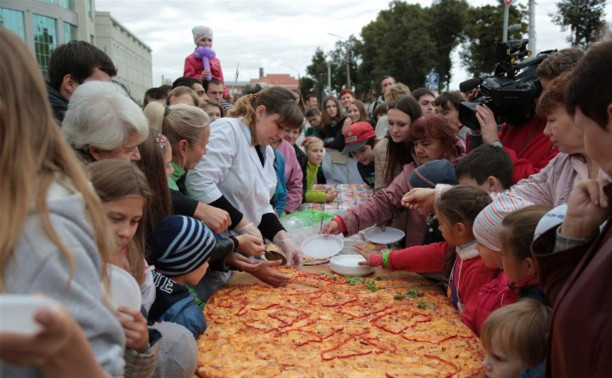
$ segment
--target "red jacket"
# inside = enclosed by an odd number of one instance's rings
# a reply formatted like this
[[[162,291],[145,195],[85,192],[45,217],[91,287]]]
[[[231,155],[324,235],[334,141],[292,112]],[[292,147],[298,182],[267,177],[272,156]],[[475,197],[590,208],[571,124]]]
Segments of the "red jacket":
[[[504,124],[499,134],[500,140],[504,147],[504,149],[509,155],[514,165],[512,184],[516,183],[522,179],[526,178],[546,167],[550,160],[557,155],[558,149],[554,147],[549,137],[542,134],[548,120],[535,116],[525,124],[514,126]]]
[[[474,320],[477,307],[477,296],[481,288],[495,277],[496,271],[486,267],[478,254],[474,255],[474,243],[463,249],[467,252],[462,259],[462,253],[459,249],[455,262],[455,267],[449,283],[449,288],[458,285],[458,295],[461,301],[463,309],[461,313],[462,321],[475,332],[477,331]],[[406,270],[421,273],[441,272],[444,267],[444,260],[451,247],[447,241],[420,246],[415,246],[400,250],[392,251],[389,256],[389,268],[393,270]],[[370,261],[370,266],[383,266],[382,254],[371,254]]]
[[[185,60],[184,68],[184,72],[183,76],[187,77],[191,77],[195,78],[200,79],[204,68],[203,64],[201,59],[196,58],[192,52]],[[224,79],[222,70],[219,58],[215,57],[209,60],[210,63],[211,73],[212,76],[218,78],[224,84]]]

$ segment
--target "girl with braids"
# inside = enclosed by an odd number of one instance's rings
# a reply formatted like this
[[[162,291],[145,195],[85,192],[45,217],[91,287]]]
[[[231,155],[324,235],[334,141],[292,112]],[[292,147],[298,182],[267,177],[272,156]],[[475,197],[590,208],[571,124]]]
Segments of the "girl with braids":
[[[113,252],[112,238],[106,226],[101,202],[89,184],[76,155],[62,137],[59,126],[55,123],[40,70],[30,52],[17,36],[0,28],[0,50],[12,52],[3,55],[0,67],[0,165],[6,177],[0,183],[0,294],[30,295],[36,293],[57,300],[57,311],[39,310],[34,319],[41,327],[34,335],[0,332],[0,376],[70,376],[76,373],[89,377],[122,376],[124,367],[123,351],[125,340],[120,324],[103,302],[102,282],[108,282],[107,271],[103,269]]]
[[[269,144],[285,136],[286,129],[298,129],[303,123],[303,115],[291,90],[279,87],[269,87],[257,93],[244,96],[238,101],[228,117],[218,120],[210,125],[210,137],[207,147],[208,151],[194,168],[187,173],[186,189],[191,198],[228,211],[231,219],[230,229],[239,234],[248,234],[273,241],[286,255],[288,264],[300,267],[301,263],[300,251],[291,240],[275,214],[270,202],[277,186],[277,178],[274,168],[274,153]],[[267,265],[263,265],[258,271],[250,272],[264,282],[274,285],[285,285],[290,278],[272,269]]]

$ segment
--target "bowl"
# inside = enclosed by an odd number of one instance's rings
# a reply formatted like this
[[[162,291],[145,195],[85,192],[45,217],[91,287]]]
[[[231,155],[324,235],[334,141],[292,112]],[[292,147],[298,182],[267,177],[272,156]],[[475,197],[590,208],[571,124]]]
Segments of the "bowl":
[[[369,241],[376,244],[383,244],[385,245],[392,244],[401,240],[405,236],[404,232],[396,228],[390,227],[383,228],[374,226],[364,230],[364,237]]]
[[[35,314],[42,309],[48,309],[52,311],[57,311],[58,307],[52,299],[40,296],[9,294],[4,294],[0,296],[0,331],[5,332],[11,332],[32,335],[39,331],[42,327],[34,319]]]
[[[301,249],[304,254],[313,258],[322,259],[331,257],[336,255],[343,249],[344,243],[343,239],[335,235],[314,235],[304,240],[301,244]]]
[[[121,306],[136,309],[140,309],[142,302],[142,297],[139,285],[135,279],[125,270],[114,265],[109,265],[110,291],[108,294],[112,306],[116,309]]]
[[[374,270],[373,267],[367,266],[361,266],[357,264],[366,259],[360,255],[340,255],[332,258],[330,262],[331,270],[336,273],[341,275],[364,276],[371,274]]]

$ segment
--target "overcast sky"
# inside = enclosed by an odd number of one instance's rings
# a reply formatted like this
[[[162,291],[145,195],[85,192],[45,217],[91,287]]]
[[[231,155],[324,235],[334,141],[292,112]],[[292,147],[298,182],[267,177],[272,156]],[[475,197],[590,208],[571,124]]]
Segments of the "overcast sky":
[[[96,0],[96,10],[101,11],[110,11],[113,17],[153,49],[153,85],[160,85],[162,76],[173,79],[182,76],[185,57],[192,52],[195,46],[191,31],[193,25],[209,25],[214,31],[213,49],[220,59],[227,85],[234,81],[236,69],[239,63],[239,82],[258,77],[259,67],[263,67],[265,73],[284,73],[303,76],[317,47],[330,51],[338,39],[327,33],[332,33],[345,38],[352,34],[359,38],[362,27],[375,20],[379,11],[388,8],[389,0],[219,0],[197,1],[169,0]],[[568,47],[566,39],[568,34],[552,23],[549,14],[556,11],[556,0],[538,0],[535,8],[536,12],[537,51]],[[457,84],[468,77],[459,60],[458,52],[454,52],[451,89],[459,88]],[[467,0],[470,5],[497,4],[495,0]],[[606,21],[612,22],[612,2],[608,1],[606,7]],[[425,7],[431,4],[430,0],[412,1],[408,3],[418,3]],[[527,0],[518,1],[527,5]]]

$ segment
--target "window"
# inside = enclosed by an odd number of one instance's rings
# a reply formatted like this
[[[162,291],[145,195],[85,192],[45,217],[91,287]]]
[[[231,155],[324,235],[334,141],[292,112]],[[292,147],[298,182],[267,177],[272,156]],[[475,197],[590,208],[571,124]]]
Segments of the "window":
[[[38,0],[38,1],[50,4],[55,4],[55,0]]]
[[[35,55],[45,77],[47,75],[49,58],[57,45],[56,24],[56,20],[42,15],[33,14],[34,43]]]
[[[2,8],[0,8],[0,26],[7,29],[12,31],[18,35],[21,39],[25,41],[25,27],[24,16],[23,12]]]
[[[74,0],[60,0],[59,3],[59,5],[63,8],[71,10],[74,10]]]
[[[76,33],[77,31],[77,27],[69,23],[65,22],[63,22],[63,43],[67,43],[73,40],[77,39]]]

